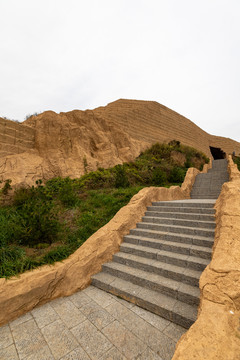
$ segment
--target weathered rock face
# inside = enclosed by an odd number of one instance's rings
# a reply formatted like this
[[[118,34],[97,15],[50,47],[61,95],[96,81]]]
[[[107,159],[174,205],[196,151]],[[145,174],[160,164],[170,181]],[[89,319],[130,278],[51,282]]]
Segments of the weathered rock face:
[[[50,111],[32,117],[22,123],[17,123],[0,118],[0,180],[12,179],[13,184],[27,184],[31,185],[39,178],[46,180],[53,177],[62,176],[79,177],[86,171],[94,170],[98,167],[110,167],[120,163],[131,161],[150,145],[156,142],[168,142],[174,139],[179,140],[184,144],[191,146],[202,151],[210,157],[209,146],[219,147],[227,153],[240,153],[240,143],[225,138],[209,135],[189,120],[164,106],[152,101],[118,100],[105,107],[101,107],[94,110],[81,111],[77,110],[66,113],[57,114]]]
[[[173,360],[188,360],[192,359],[203,360],[240,360],[240,174],[230,157],[229,162],[230,182],[225,183],[216,204],[216,229],[212,260],[203,273],[200,279],[200,285],[201,295],[198,319],[189,330],[179,341]]]
[[[23,126],[19,123],[13,121],[7,120],[0,118],[0,158],[10,155],[26,152],[34,148],[35,144],[35,138],[34,140],[35,132],[34,128]]]

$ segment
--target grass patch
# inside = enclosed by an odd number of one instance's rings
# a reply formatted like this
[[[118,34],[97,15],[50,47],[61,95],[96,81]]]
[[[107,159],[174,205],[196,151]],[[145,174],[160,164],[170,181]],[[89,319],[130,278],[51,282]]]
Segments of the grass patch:
[[[117,189],[87,190],[79,194],[77,200],[72,208],[66,207],[61,204],[61,198],[55,193],[49,194],[49,190],[47,186],[43,188],[49,196],[49,201],[42,202],[42,189],[39,195],[39,188],[31,189],[24,189],[24,192],[29,192],[29,198],[24,194],[25,202],[19,203],[19,189],[16,193],[17,202],[14,197],[12,205],[0,207],[0,277],[9,277],[37,267],[46,264],[52,264],[57,261],[65,259],[84,243],[89,237],[105,224],[109,222],[119,209],[128,203],[132,196],[136,194],[142,187],[121,188]]]
[[[84,243],[96,231],[110,221],[120,208],[127,204],[134,194],[146,186],[163,186],[180,185],[184,179],[189,163],[200,169],[208,160],[205,155],[191,148],[181,145],[177,140],[167,144],[156,144],[144,152],[133,162],[115,166],[109,169],[100,168],[96,171],[88,173],[77,179],[59,178],[51,179],[43,185],[41,180],[37,181],[36,187],[23,187],[11,192],[10,179],[5,183],[0,194],[2,201],[0,208],[0,277],[9,277],[45,264],[50,264],[65,259]],[[173,152],[183,154],[184,163],[179,163],[172,157]]]

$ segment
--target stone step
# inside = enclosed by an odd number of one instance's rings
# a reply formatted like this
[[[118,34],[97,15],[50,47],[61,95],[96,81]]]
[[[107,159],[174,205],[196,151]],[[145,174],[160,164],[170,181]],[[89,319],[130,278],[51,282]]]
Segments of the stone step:
[[[106,273],[101,272],[92,277],[92,285],[122,298],[158,315],[186,328],[188,328],[196,321],[197,315],[197,307],[180,301],[168,296],[159,293],[159,292],[143,288],[128,281],[123,280]]]
[[[222,166],[222,168],[220,167],[218,168],[213,168],[208,170],[208,174],[219,174],[219,176],[229,177],[229,173],[227,171],[225,167],[225,170]]]
[[[199,221],[194,220],[184,219],[175,219],[163,218],[155,217],[151,215],[147,215],[142,217],[142,222],[146,222],[153,223],[168,225],[178,225],[190,227],[200,228],[215,229],[215,222],[213,221],[203,221],[197,220]]]
[[[200,257],[193,254],[190,255],[186,254],[181,254],[171,251],[162,250],[150,247],[128,243],[122,243],[120,247],[120,251],[123,252],[128,253],[146,258],[153,259],[170,264],[186,268],[195,269],[193,270],[203,271],[210,261],[209,259]]]
[[[224,183],[228,181],[224,179],[219,181],[219,179],[212,178],[210,179],[196,179],[195,184],[194,182],[193,187],[201,187],[214,189],[215,188],[221,188]]]
[[[214,215],[210,214],[209,215],[201,214],[184,213],[180,212],[159,212],[152,210],[148,210],[147,212],[146,210],[145,216],[150,216],[162,218],[184,219],[192,220],[209,221],[215,221],[215,219]]]
[[[140,242],[141,246],[150,247],[156,249],[168,251],[176,253],[190,255],[200,257],[206,259],[211,259],[212,248],[194,245],[179,242],[175,242],[168,240],[159,240],[147,238],[145,239],[138,240],[138,244],[140,240]],[[131,240],[131,245],[133,242],[133,237]],[[122,243],[121,247],[124,245]]]
[[[214,179],[214,183],[216,181],[217,186],[218,185],[229,180],[229,177],[227,176],[223,176],[220,174],[216,174],[213,173],[209,174],[205,174],[205,177],[199,177],[201,178],[196,177],[195,181],[197,182],[204,183],[212,183]]]
[[[214,239],[205,237],[193,236],[184,234],[170,233],[160,232],[152,230],[152,231],[141,229],[132,229],[129,235],[124,236],[124,241],[134,243],[138,243],[141,245],[147,246],[149,245],[145,245],[150,239],[149,246],[156,247],[158,247],[159,240],[186,244],[191,245],[195,245],[201,247],[212,248],[214,243]],[[152,245],[156,243],[156,246]]]
[[[201,181],[196,181],[193,185],[193,187],[202,187],[202,188],[214,190],[215,189],[221,189],[221,188],[225,181],[217,182],[216,181],[216,180],[207,181],[203,180]]]
[[[214,167],[208,170],[208,174],[210,173],[219,174],[217,173],[222,174],[226,176],[228,175],[228,172],[226,166],[224,169],[224,165],[223,167]]]
[[[192,190],[195,189],[199,190],[201,189],[207,192],[209,191],[214,192],[212,191],[216,191],[216,192],[221,190],[222,189],[222,185],[224,184],[219,185],[221,186],[216,185],[218,186],[214,186],[210,185],[212,186],[207,185],[207,186],[200,184],[201,185],[197,185],[193,186]]]
[[[199,208],[213,208],[213,205],[215,205],[211,202],[196,202],[196,203],[186,200],[181,200],[183,201],[177,200],[179,201],[160,201],[154,202],[153,201],[152,206],[165,207],[176,207],[174,206],[181,207],[189,207],[190,204],[190,207]]]
[[[182,282],[186,284],[198,287],[199,283],[199,279],[202,272],[188,268],[184,269],[181,267],[174,265],[165,263],[158,260],[152,260],[127,253],[119,252],[113,256],[113,261],[132,267],[152,273],[154,273],[168,278],[168,277],[174,280]]]
[[[212,161],[212,166],[218,166],[222,164],[225,164],[223,165],[227,166],[227,159],[223,158],[225,159],[216,159]]]
[[[207,193],[211,194],[218,193],[221,191],[222,187],[222,186],[218,188],[216,187],[212,189],[208,187],[196,186],[198,187],[193,187],[191,192],[197,192],[195,193],[199,192],[202,193]]]
[[[192,193],[201,194],[207,194],[211,195],[220,194],[220,193],[222,189],[223,188],[211,190],[210,189],[200,188],[193,188],[191,192],[191,194],[192,196]]]
[[[138,228],[161,231],[165,232],[169,232],[183,234],[194,235],[208,237],[214,237],[215,230],[214,229],[210,229],[198,228],[184,226],[167,224],[166,225],[153,223],[139,222],[141,223],[137,223],[137,228]]]
[[[214,185],[219,186],[223,184],[228,178],[221,178],[213,176],[206,178],[196,178],[194,185],[198,184],[205,185]]]
[[[220,187],[226,182],[228,182],[228,179],[218,179],[220,178],[213,176],[215,177],[211,177],[208,181],[207,179],[203,179],[203,180],[199,182],[198,180],[195,184],[196,185],[198,185],[208,187],[206,186]],[[216,181],[216,185],[215,183]]]
[[[215,214],[215,209],[213,208],[201,208],[191,207],[189,203],[189,207],[181,207],[177,206],[177,205],[173,207],[174,206],[169,207],[165,206],[151,206],[147,207],[147,211],[168,212],[172,212],[176,213],[181,212],[181,213],[198,214]]]
[[[218,197],[221,191],[220,190],[216,192],[217,191],[211,191],[213,192],[209,191],[204,191],[204,189],[199,189],[201,190],[197,191],[193,189],[192,193],[191,191],[191,196],[194,195],[205,195],[214,196]]]
[[[226,170],[222,169],[209,169],[207,173],[201,173],[196,176],[196,178],[202,178],[206,179],[207,178],[211,178],[213,176],[220,178],[228,178],[229,176],[228,172]]]
[[[194,194],[190,196],[192,197],[190,198],[195,199],[213,199],[217,200],[217,199],[220,194],[216,195],[207,195],[209,194],[195,195]]]
[[[186,284],[180,282],[157,274],[151,273],[122,264],[113,262],[109,262],[102,265],[102,271],[109,274],[145,288],[156,291],[192,305],[198,305],[199,303],[200,291],[198,287],[193,286]]]
[[[219,197],[220,193],[221,192],[217,193],[206,193],[202,192],[198,193],[193,192],[192,194],[191,192],[191,196],[193,199],[193,196],[201,196],[202,199],[204,195],[205,196],[209,196],[208,197],[217,199]]]
[[[195,193],[195,195],[208,195],[210,196],[217,195],[217,198],[221,192],[221,190],[215,192],[211,192],[207,191],[207,192],[203,190],[197,193]],[[194,195],[194,190],[192,193],[191,191],[191,196],[193,192]],[[203,199],[202,197],[201,199]]]
[[[217,172],[215,173],[221,172],[225,174],[229,174],[228,173],[226,166],[222,165],[223,166],[213,166],[213,167],[209,169],[207,173],[213,173]]]
[[[213,183],[207,184],[198,182],[193,185],[193,188],[196,189],[202,188],[203,189],[212,191],[221,189],[223,184],[224,183],[219,184],[215,184]]]
[[[229,177],[227,176],[220,176],[220,174],[219,174],[215,176],[215,174],[201,174],[205,176],[201,176],[197,175],[195,179],[195,183],[205,183],[210,182],[211,184],[211,180],[214,178],[216,182],[216,184],[220,184],[224,181],[229,179]]]
[[[227,167],[227,165],[224,166],[224,164],[221,166],[217,166],[213,165],[213,167],[207,171],[210,172],[210,171],[213,172],[224,172],[228,174]]]

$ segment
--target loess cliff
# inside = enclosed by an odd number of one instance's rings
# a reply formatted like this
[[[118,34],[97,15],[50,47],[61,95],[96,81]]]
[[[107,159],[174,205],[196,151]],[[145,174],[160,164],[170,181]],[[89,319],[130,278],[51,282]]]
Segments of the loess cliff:
[[[132,160],[138,156],[140,152],[156,142],[168,142],[175,139],[186,145],[191,146],[203,152],[211,158],[210,147],[220,148],[227,154],[234,152],[240,153],[240,143],[227,138],[214,136],[207,133],[183,116],[156,102],[148,101],[126,100],[122,99],[109,104],[105,107],[100,107],[96,109],[83,111],[77,110],[60,114],[50,111],[32,117],[22,123],[18,123],[0,118],[0,180],[11,179],[14,185],[26,184],[31,185],[38,179],[46,180],[58,176],[64,177],[68,176],[72,178],[81,176],[84,172],[94,170],[98,167],[109,167]]]

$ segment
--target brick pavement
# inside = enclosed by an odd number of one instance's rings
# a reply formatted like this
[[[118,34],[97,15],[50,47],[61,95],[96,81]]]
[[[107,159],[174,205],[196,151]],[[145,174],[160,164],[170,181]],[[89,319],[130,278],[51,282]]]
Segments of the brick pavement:
[[[90,360],[124,360],[128,359],[143,360],[170,360],[174,353],[176,343],[186,329],[172,323],[133,304],[105,292],[90,285],[87,289],[78,292],[71,296],[57,299],[33,310],[0,328],[0,360]]]

